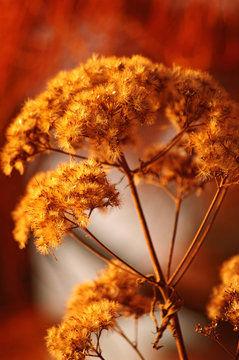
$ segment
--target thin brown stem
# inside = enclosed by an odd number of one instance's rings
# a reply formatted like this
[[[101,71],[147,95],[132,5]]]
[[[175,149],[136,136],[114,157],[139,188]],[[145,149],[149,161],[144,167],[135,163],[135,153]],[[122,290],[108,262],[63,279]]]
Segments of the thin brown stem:
[[[174,336],[176,344],[179,357],[180,360],[188,360],[188,358],[185,347],[181,329],[177,313],[175,313],[171,320],[174,331]]]
[[[148,248],[155,273],[157,282],[163,281],[163,274],[154,247],[146,220],[141,204],[135,184],[134,179],[134,177],[130,169],[124,156],[122,154],[120,161],[121,163],[129,184],[131,192],[136,208],[141,225],[143,230]]]
[[[100,241],[97,237],[86,228],[83,228],[84,231],[99,245],[107,252],[112,256],[119,261],[129,269],[139,276],[145,280],[149,283],[151,283],[155,284],[155,282],[137,270],[135,269],[129,264],[117,255]]]
[[[168,285],[171,285],[175,278],[176,278],[183,267],[185,263],[189,258],[193,249],[197,242],[200,236],[205,225],[209,218],[222,192],[223,188],[222,183],[221,184],[217,189],[216,193],[206,213],[203,220],[198,229],[189,247],[180,263],[175,271],[168,281]],[[214,222],[215,218],[213,218]]]
[[[123,337],[127,342],[134,350],[138,355],[141,360],[145,360],[145,359],[139,350],[137,346],[137,345],[134,344],[125,334],[118,324],[117,323],[115,328],[117,333]]]
[[[72,237],[85,247],[98,257],[102,259],[104,261],[108,263],[112,263],[112,261],[106,257],[106,256],[101,253],[96,249],[91,246],[87,243],[81,238],[76,235],[73,231],[70,231],[69,234]]]
[[[138,318],[135,318],[134,325],[134,344],[137,349],[138,346]]]
[[[122,154],[120,161],[123,170],[128,180],[129,185],[131,190],[131,192],[141,225],[145,236],[146,243],[148,247],[150,255],[154,269],[156,275],[157,285],[159,289],[162,294],[165,302],[167,298],[167,288],[165,287],[166,283],[163,272],[162,272],[156,253],[152,242],[151,237],[145,217],[143,211],[141,204],[134,181],[134,175],[130,169],[128,165],[124,156]],[[176,314],[172,315],[172,320],[174,328],[174,334],[178,351],[179,357],[180,360],[187,360],[188,358],[186,352],[185,345],[183,339],[179,322]]]
[[[174,286],[176,286],[187,271],[193,261],[198,253],[206,238],[208,233],[210,230],[212,226],[221,207],[223,201],[225,197],[226,193],[228,189],[227,188],[223,188],[220,199],[219,199],[214,213],[204,231],[193,252],[190,259],[178,278],[174,284]]]
[[[156,287],[153,288],[154,295],[151,303],[150,314],[151,317],[154,322],[156,330],[157,331],[158,331],[159,325],[158,326],[158,321],[155,315],[155,308],[157,301],[157,296]]]
[[[139,167],[138,167],[133,170],[132,169],[132,173],[136,173],[142,169],[146,167],[156,161],[167,153],[172,147],[176,145],[176,144],[181,138],[186,131],[189,130],[189,127],[187,127],[183,129],[172,138],[165,146],[161,151],[148,161],[142,162]]]
[[[176,199],[175,202],[175,215],[173,231],[170,250],[168,262],[166,279],[168,280],[169,279],[171,267],[173,255],[175,243],[177,230],[178,226],[179,215],[182,199],[180,194]]]
[[[76,235],[72,230],[71,232],[70,230],[69,235],[79,242],[85,247],[98,257],[100,258],[107,263],[111,264],[116,267],[126,272],[135,276],[143,276],[146,281],[147,278],[147,282],[152,282],[150,283],[156,284],[152,281],[150,281],[150,279],[137,271],[138,270],[134,269],[134,273],[131,269],[129,270],[128,268],[122,267],[119,265],[113,262],[104,255],[101,253],[96,249],[91,246],[82,239]],[[115,256],[116,258],[116,255]]]
[[[235,359],[235,356],[233,352],[229,349],[222,343],[217,339],[214,339],[217,344],[229,355],[231,356],[231,358]]]
[[[105,360],[105,358],[103,357],[101,352],[96,349],[94,349],[95,353],[96,354],[87,354],[87,356],[93,357],[97,357],[102,360]]]
[[[168,186],[162,186],[162,188],[169,196],[171,198],[175,201],[176,201],[177,197],[170,189]]]
[[[48,150],[56,152],[73,157],[85,160],[89,159],[89,157],[76,154],[69,152],[67,152],[63,150],[56,148],[54,148],[50,146],[46,147],[43,148],[46,150]],[[119,167],[119,164],[115,163],[110,163],[106,161],[99,161],[101,164],[113,167]]]

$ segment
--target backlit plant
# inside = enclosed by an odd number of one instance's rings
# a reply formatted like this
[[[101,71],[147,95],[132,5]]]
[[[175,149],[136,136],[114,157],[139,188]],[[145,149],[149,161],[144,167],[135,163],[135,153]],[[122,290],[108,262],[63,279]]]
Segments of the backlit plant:
[[[31,179],[22,198],[13,213],[15,223],[14,236],[22,249],[26,246],[30,232],[34,235],[36,247],[43,254],[53,253],[54,249],[61,244],[63,236],[69,234],[106,261],[108,265],[96,280],[76,286],[62,322],[49,330],[46,338],[49,351],[56,359],[76,360],[91,357],[105,359],[100,339],[103,330],[115,331],[121,334],[143,360],[144,358],[137,345],[127,337],[117,322],[120,317],[131,317],[135,319],[147,314],[152,318],[156,334],[153,348],[160,350],[160,340],[165,330],[170,329],[175,339],[180,359],[188,359],[177,314],[184,303],[176,291],[176,287],[188,269],[204,241],[214,221],[229,187],[239,182],[239,144],[238,105],[232,101],[224,89],[206,73],[179,67],[168,68],[140,56],[130,58],[104,57],[95,56],[85,64],[81,64],[74,70],[60,72],[48,85],[46,91],[35,98],[26,102],[20,113],[8,128],[6,135],[7,141],[1,153],[2,170],[9,176],[14,168],[22,174],[28,161],[32,161],[37,154],[57,152],[69,155],[69,163],[58,166],[56,170],[38,174]],[[118,207],[122,200],[116,184],[110,182],[107,175],[114,168],[127,179],[128,183],[145,238],[154,271],[153,275],[144,274],[121,258],[109,248],[89,230],[88,225],[93,211],[110,207]],[[162,268],[157,255],[137,189],[140,183],[149,183],[164,189],[175,202],[175,217],[168,260],[167,269]],[[213,322],[204,329],[198,325],[197,331],[204,333],[220,343],[216,331],[217,323],[222,320],[231,323],[238,332],[239,282],[239,258],[235,257],[224,265],[221,274],[222,284],[215,288],[208,307],[208,314]],[[203,190],[205,183],[215,181],[216,193],[203,220],[183,257],[173,272],[171,270],[181,204],[190,195]],[[144,143],[144,130],[151,128],[162,140],[166,117],[172,136],[168,143]],[[82,240],[77,231],[79,227],[89,236],[111,255],[110,259]],[[132,169],[127,158],[130,151],[135,152],[138,164]],[[238,359],[239,350],[226,350],[233,358]],[[234,273],[228,277],[228,271]]]

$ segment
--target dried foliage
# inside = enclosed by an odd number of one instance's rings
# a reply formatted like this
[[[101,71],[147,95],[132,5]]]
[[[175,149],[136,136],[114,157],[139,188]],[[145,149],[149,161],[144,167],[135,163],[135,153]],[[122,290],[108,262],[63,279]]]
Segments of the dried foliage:
[[[35,243],[39,251],[44,254],[48,253],[60,243],[63,236],[71,229],[77,227],[86,227],[89,220],[89,216],[92,211],[97,208],[103,209],[109,206],[119,206],[118,193],[113,185],[109,184],[105,174],[100,165],[93,160],[89,160],[86,162],[80,163],[62,164],[56,170],[38,174],[32,178],[27,187],[25,196],[21,200],[13,213],[13,217],[15,221],[14,238],[18,241],[21,248],[25,247],[31,230],[36,238]]]

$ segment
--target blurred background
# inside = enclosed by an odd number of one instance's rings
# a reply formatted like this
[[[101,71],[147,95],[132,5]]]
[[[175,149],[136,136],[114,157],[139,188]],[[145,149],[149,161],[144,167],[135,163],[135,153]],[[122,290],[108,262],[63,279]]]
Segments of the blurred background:
[[[140,54],[168,66],[175,64],[208,71],[222,84],[235,100],[239,101],[239,0],[183,0],[33,0],[0,0],[0,41],[1,45],[0,62],[0,141],[3,146],[5,129],[27,99],[44,90],[46,81],[62,69],[70,69],[85,61],[94,53],[105,55],[130,56],[134,54]],[[53,166],[59,159],[51,158],[46,161],[42,158],[35,162],[23,178],[14,172],[10,178],[0,174],[0,359],[7,360],[49,359],[44,344],[45,330],[63,315],[65,298],[70,294],[72,285],[94,277],[103,264],[94,258],[90,265],[85,251],[70,241],[56,253],[58,261],[48,257],[39,257],[32,245],[20,252],[11,235],[13,225],[10,214],[23,191],[28,177],[38,169]],[[205,306],[212,286],[218,282],[218,269],[221,261],[238,252],[237,240],[239,233],[237,224],[239,211],[238,206],[239,194],[236,187],[230,190],[222,209],[203,249],[178,289],[185,302],[186,310],[182,315],[183,325],[191,359],[228,358],[223,351],[201,335],[193,334],[195,322],[204,322]],[[190,225],[198,222],[212,197],[213,189],[210,185],[203,197],[195,200],[193,208],[190,201],[186,202],[183,211],[181,225],[189,235],[195,229]],[[123,232],[119,233],[114,227],[109,231],[121,244],[116,241],[113,246],[123,254],[126,248],[130,261],[139,268],[143,262],[145,272],[152,270],[144,257],[144,249],[128,252],[128,239]],[[172,342],[167,336],[164,344],[168,351],[151,352],[149,343],[147,350],[150,359],[178,359]],[[174,207],[161,195],[160,200],[164,205],[157,215],[162,216],[162,223],[165,227],[162,237],[169,231],[171,224],[167,219],[172,217]],[[142,188],[141,194],[150,223],[155,223],[156,219]],[[235,340],[229,327],[223,334],[230,347],[235,346]],[[122,220],[132,218],[126,197]],[[141,237],[132,226],[130,232],[126,227],[127,236]],[[101,226],[102,216],[95,216],[95,226]],[[158,245],[158,250],[163,258],[168,250]],[[107,230],[117,216],[111,212]],[[110,339],[114,351],[120,345]],[[142,343],[152,342],[142,334]],[[154,188],[149,188],[149,193],[155,197]],[[185,232],[178,235],[185,242]],[[184,249],[179,244],[178,257]],[[106,243],[112,240],[103,233]],[[151,332],[149,325],[146,321],[145,326]]]

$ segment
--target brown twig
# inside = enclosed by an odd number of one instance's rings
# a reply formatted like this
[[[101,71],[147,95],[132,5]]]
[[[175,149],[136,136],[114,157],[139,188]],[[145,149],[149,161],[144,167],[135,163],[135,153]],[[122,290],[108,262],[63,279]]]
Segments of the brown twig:
[[[175,244],[177,230],[178,226],[179,215],[182,199],[180,194],[175,200],[175,215],[173,231],[170,250],[168,262],[166,279],[168,280],[170,275],[171,266],[173,255],[174,248]]]
[[[123,337],[127,342],[134,350],[138,355],[141,360],[145,360],[145,359],[139,350],[137,346],[137,345],[134,344],[125,334],[118,324],[116,324],[115,328],[117,333]]]
[[[130,169],[124,156],[122,155],[120,159],[120,163],[125,174],[128,180],[134,202],[138,215],[143,230],[153,266],[156,275],[157,285],[165,301],[167,300],[167,295],[168,289],[166,286],[166,282],[156,254],[146,220],[134,181],[134,174]],[[176,312],[171,319],[174,329],[174,335],[177,347],[180,360],[186,360],[188,359],[184,342],[180,326]]]
[[[220,185],[217,189],[216,193],[206,213],[203,220],[198,229],[190,245],[183,258],[176,269],[173,274],[168,281],[168,285],[171,285],[182,269],[187,260],[189,259],[193,249],[198,241],[199,238],[202,232],[204,227],[217,203],[219,204],[216,209],[214,215],[206,228],[204,234],[203,232],[202,237],[198,247],[197,248],[195,253],[193,253],[192,258],[189,262],[189,264],[186,268],[187,270],[190,265],[192,261],[195,257],[199,250],[202,244],[205,239],[207,234],[212,226],[223,200],[225,196],[224,191],[226,194],[226,190],[223,186],[223,180]],[[222,192],[223,192],[223,195],[221,200],[219,200]],[[183,271],[183,276],[185,272],[186,271]],[[182,276],[180,276],[181,280]]]
[[[76,235],[72,230],[71,232],[70,230],[69,235],[79,242],[85,247],[98,257],[100,258],[107,263],[109,263],[118,268],[122,270],[135,276],[139,276],[142,277],[149,283],[155,284],[155,282],[153,282],[153,280],[142,274],[132,267],[130,267],[130,271],[127,267],[127,269],[113,262],[104,255],[87,243],[81,238]],[[113,256],[118,259],[120,261],[116,254]],[[131,270],[134,269],[133,271]]]
[[[72,153],[71,152],[67,152],[63,150],[56,148],[50,147],[52,146],[48,146],[43,148],[46,150],[48,150],[56,152],[73,157],[78,158],[84,160],[90,159],[89,158],[89,157]],[[101,161],[99,160],[97,161],[103,165],[105,165],[113,167],[119,167],[119,164],[115,163],[110,163],[106,161]]]
[[[117,255],[100,241],[91,231],[86,228],[82,228],[91,238],[107,252],[112,256],[119,261],[129,269],[135,274],[137,274],[137,275],[145,280],[149,283],[153,283],[155,286],[155,281],[148,277],[143,274],[134,268],[129,264]]]
[[[145,217],[140,201],[136,187],[134,181],[134,177],[130,169],[124,156],[125,155],[122,155],[120,161],[121,164],[126,176],[127,177],[131,192],[136,208],[141,224],[145,237],[148,248],[155,273],[157,282],[161,282],[163,278],[163,274],[157,257],[151,237],[147,223]]]
[[[143,160],[140,165],[140,166],[132,170],[131,172],[134,174],[138,172],[142,169],[146,167],[156,161],[167,153],[171,148],[177,144],[177,143],[181,138],[185,132],[189,130],[189,127],[186,127],[183,129],[178,133],[167,143],[163,149],[159,151],[159,153],[149,160],[144,162]],[[193,129],[193,126],[192,127]]]

